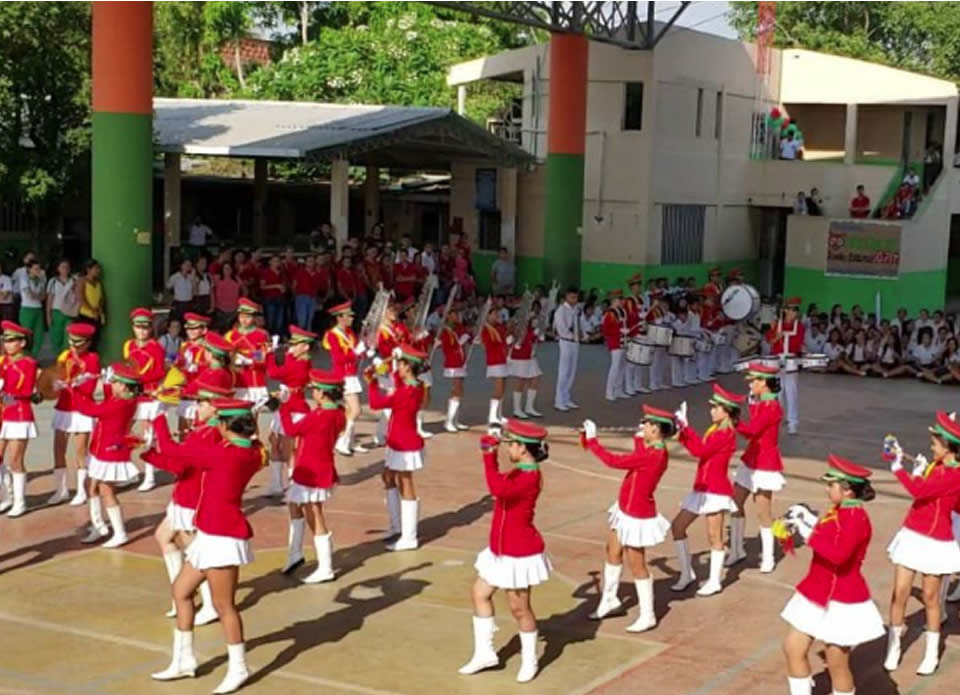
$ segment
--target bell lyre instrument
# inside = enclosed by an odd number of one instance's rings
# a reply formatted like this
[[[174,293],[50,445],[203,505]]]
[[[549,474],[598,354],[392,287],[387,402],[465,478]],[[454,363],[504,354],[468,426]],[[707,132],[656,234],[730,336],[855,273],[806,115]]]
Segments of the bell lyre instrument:
[[[447,318],[452,308],[456,301],[459,294],[459,284],[454,283],[450,290],[441,319],[441,327],[446,325]],[[427,362],[427,364],[431,364],[439,342],[439,333],[438,338],[432,343]]]
[[[182,396],[182,390],[185,385],[187,380],[185,375],[180,369],[175,366],[171,366],[167,372],[157,391],[156,399],[168,405],[178,405]]]
[[[419,295],[413,316],[412,330],[415,337],[421,333],[424,329],[430,312],[431,303],[433,295],[438,285],[438,281],[436,275],[429,275],[426,279]]]
[[[523,340],[526,335],[530,320],[530,314],[534,298],[531,292],[525,291],[522,297],[520,305],[513,318],[511,328],[511,334],[514,341],[514,345],[519,345]]]
[[[474,334],[467,352],[464,364],[468,366],[474,347],[481,341],[482,331],[484,330],[492,305],[493,299],[491,295],[484,303],[476,322]]]

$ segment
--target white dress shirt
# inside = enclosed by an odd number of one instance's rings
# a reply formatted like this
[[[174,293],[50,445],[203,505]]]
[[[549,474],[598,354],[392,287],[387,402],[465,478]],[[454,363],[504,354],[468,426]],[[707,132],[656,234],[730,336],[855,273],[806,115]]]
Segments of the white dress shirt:
[[[567,303],[563,302],[555,311],[553,328],[558,339],[569,341],[577,342],[582,332],[582,325],[577,324],[582,320],[582,316],[578,308]]]

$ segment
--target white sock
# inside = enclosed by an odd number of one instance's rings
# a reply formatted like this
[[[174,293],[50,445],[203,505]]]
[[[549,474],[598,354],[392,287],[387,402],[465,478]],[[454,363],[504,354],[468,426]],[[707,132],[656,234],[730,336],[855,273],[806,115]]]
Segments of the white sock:
[[[491,399],[489,406],[488,420],[488,424],[499,424],[498,413],[500,403],[500,399]]]
[[[289,519],[288,546],[288,554],[292,557],[302,553],[302,542],[305,522],[304,518],[294,519]]]
[[[523,396],[522,392],[518,391],[513,391],[513,408],[514,414],[522,414],[523,412],[522,402]]]
[[[460,404],[459,399],[455,398],[448,399],[447,416],[447,425],[453,426],[456,422],[456,419]]]
[[[102,514],[102,505],[101,498],[96,495],[88,499],[90,521],[92,525],[95,529],[102,530],[105,526]]]
[[[528,413],[534,409],[534,405],[537,393],[536,389],[528,389],[526,393],[526,410]]]
[[[121,509],[118,505],[111,507],[107,507],[106,512],[115,536],[125,536],[126,534],[124,522]]]
[[[774,559],[774,538],[772,528],[766,527],[760,527],[760,534],[762,554],[762,561],[768,561],[772,562]]]
[[[87,478],[87,470],[84,468],[78,468],[76,472],[77,488],[77,493],[85,492],[85,485]]]
[[[346,423],[346,427],[343,436],[345,441],[345,445],[347,449],[352,449],[355,426],[355,419],[348,419]]]
[[[66,474],[67,472],[65,468],[56,468],[53,470],[54,482],[54,493],[67,492]]]

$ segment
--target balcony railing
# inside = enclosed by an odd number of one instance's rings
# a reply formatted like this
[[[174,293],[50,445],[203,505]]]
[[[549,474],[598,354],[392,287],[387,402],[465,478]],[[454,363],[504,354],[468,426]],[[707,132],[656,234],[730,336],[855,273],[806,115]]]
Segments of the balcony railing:
[[[522,146],[522,125],[518,122],[489,118],[486,122],[487,131],[518,146]]]

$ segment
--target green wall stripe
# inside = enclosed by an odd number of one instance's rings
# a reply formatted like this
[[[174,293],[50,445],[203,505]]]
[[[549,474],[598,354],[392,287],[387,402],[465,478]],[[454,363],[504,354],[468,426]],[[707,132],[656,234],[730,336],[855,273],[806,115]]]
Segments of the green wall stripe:
[[[135,306],[151,305],[152,269],[150,241],[153,229],[152,212],[152,115],[97,112],[92,114],[93,151],[92,160],[92,255],[103,265],[107,304],[107,318],[99,348],[101,356],[111,360],[120,359],[123,340],[128,336],[129,326],[126,317]],[[145,234],[146,244],[138,243],[138,231]]]
[[[792,266],[787,266],[785,276],[785,294],[803,297],[804,305],[814,301],[824,311],[829,311],[833,304],[840,304],[848,311],[855,304],[860,304],[867,312],[872,311],[875,304],[875,296],[878,291],[881,297],[881,312],[884,317],[892,318],[900,306],[905,307],[910,315],[915,316],[921,307],[931,310],[943,308],[947,286],[947,269],[903,273],[895,280],[826,276],[822,271]]]
[[[544,241],[544,273],[547,280],[555,279],[563,286],[580,284],[580,273],[581,237],[578,231],[583,219],[584,172],[584,159],[583,155],[549,154],[546,160],[546,191]]]

